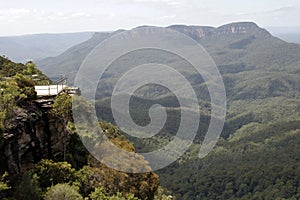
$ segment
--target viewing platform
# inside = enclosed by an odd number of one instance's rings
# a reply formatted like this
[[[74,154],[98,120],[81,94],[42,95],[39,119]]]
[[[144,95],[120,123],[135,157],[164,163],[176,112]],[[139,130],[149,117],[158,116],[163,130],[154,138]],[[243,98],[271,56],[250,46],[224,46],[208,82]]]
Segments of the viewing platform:
[[[65,90],[68,86],[66,85],[42,85],[38,86],[35,86],[35,90],[37,94],[37,96],[55,96],[59,94]]]
[[[80,91],[78,87],[70,86],[67,85],[67,78],[63,78],[65,77],[62,78],[54,83],[55,84],[43,85],[37,85],[35,86],[35,90],[37,94],[38,98],[39,97],[56,96],[62,93],[66,93],[70,95],[79,94],[80,94]]]
[[[79,87],[69,86],[66,83],[66,78],[62,78],[62,79],[53,84],[45,85],[36,85],[35,87],[35,91],[37,95],[38,99],[34,101],[37,103],[42,107],[45,108],[51,108],[55,100],[56,96],[57,96],[64,93],[69,95],[72,96],[76,94],[76,95],[80,95],[80,91]]]

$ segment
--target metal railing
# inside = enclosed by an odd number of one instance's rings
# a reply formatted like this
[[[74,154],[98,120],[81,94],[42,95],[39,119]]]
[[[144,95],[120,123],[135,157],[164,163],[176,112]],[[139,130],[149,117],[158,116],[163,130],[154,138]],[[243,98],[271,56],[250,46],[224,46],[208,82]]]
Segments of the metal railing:
[[[67,79],[66,77],[62,77],[62,78],[55,82],[54,84],[50,85],[39,85],[35,86],[35,91],[37,92],[37,96],[52,96],[57,95],[63,91],[63,90],[67,88],[66,81],[67,83]]]

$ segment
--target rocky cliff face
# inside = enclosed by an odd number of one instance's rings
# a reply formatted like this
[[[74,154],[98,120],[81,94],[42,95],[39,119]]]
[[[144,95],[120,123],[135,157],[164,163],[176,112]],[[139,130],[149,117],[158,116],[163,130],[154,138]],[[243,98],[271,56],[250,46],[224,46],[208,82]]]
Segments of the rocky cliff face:
[[[256,36],[263,35],[270,35],[267,31],[261,28],[257,25],[255,23],[249,22],[240,22],[238,23],[233,23],[224,25],[217,28],[205,26],[196,26],[176,25],[175,25],[167,27],[180,32],[181,32],[191,37],[196,40],[200,40],[202,38],[211,36],[216,35],[235,35],[248,34],[252,34]]]
[[[15,114],[14,117],[6,122],[6,131],[3,137],[4,141],[1,148],[0,163],[0,169],[9,172],[9,174],[17,178],[27,169],[31,168],[36,163],[43,158],[58,159],[63,159],[64,146],[68,144],[68,139],[66,127],[63,119],[60,118],[51,113],[48,109],[42,108],[34,102],[30,102],[15,110]]]

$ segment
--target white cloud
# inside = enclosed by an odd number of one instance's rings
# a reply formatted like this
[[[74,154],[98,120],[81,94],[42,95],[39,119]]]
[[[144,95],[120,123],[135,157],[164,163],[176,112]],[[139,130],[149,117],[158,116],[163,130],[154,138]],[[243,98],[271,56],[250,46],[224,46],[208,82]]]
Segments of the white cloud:
[[[80,12],[76,13],[72,13],[71,16],[74,17],[91,17],[92,15],[88,13],[83,12]]]
[[[34,21],[41,21],[45,22],[48,20],[65,20],[77,18],[87,18],[92,16],[91,14],[83,12],[76,12],[72,13],[72,12],[67,13],[60,11],[51,11],[32,9],[28,9],[22,8],[20,9],[16,9],[0,10],[0,19],[2,23],[6,21],[11,23],[15,22],[19,22]]]
[[[177,15],[173,14],[174,15],[169,15],[163,16],[163,18],[172,19],[172,18],[176,18]]]
[[[17,9],[10,8],[12,9],[4,9],[0,10],[0,15],[3,16],[7,15],[12,17],[16,15],[24,15],[30,13],[30,10],[28,9],[23,8]]]
[[[12,0],[2,2],[0,10],[0,25],[4,28],[0,34],[15,34],[33,32],[55,32],[95,30],[115,30],[121,28],[129,29],[141,25],[152,25],[165,26],[173,24],[183,24],[206,25],[218,26],[233,21],[254,21],[261,25],[267,25],[271,26],[276,25],[300,25],[297,19],[300,19],[300,7],[295,0],[289,0],[288,2],[269,0],[260,1],[256,0],[245,2],[234,0],[223,1],[215,0],[116,0],[111,1],[95,0],[88,0],[84,1],[78,0],[63,0],[43,1],[31,0],[25,1]]]

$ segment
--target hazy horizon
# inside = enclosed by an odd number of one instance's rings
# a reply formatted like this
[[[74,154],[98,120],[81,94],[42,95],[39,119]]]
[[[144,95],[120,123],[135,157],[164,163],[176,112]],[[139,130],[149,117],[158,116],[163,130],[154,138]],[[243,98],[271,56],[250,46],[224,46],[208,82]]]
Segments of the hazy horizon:
[[[38,35],[64,34],[84,33],[88,33],[103,32],[113,32],[118,30],[120,29],[108,30],[104,30],[98,29],[100,30],[85,30],[70,32],[44,32],[28,33],[24,33],[12,35],[1,35],[0,33],[0,37],[10,37],[27,36]],[[265,29],[271,33],[274,34],[300,34],[300,26],[291,27],[287,26],[261,26],[258,24],[260,27]],[[158,26],[161,27],[166,27],[174,25],[178,25],[197,26],[212,26],[211,25],[191,24],[185,24],[179,23],[177,24],[171,24],[164,26]],[[128,30],[141,26],[151,26],[153,25],[145,24],[141,24],[124,30]],[[223,25],[238,22],[246,22],[244,21],[237,21],[233,22],[230,22],[222,24],[218,26],[213,26],[211,27],[216,27],[216,28]],[[257,22],[251,21],[246,21],[248,22],[252,22],[256,23]]]
[[[272,27],[287,27],[300,29],[300,24],[296,19],[300,19],[300,3],[296,0],[280,1],[266,0],[260,1],[256,0],[249,2],[243,2],[235,0],[224,1],[210,0],[193,0],[189,1],[179,0],[116,0],[112,1],[90,0],[85,1],[73,0],[69,0],[53,1],[49,2],[33,0],[23,1],[12,0],[3,2],[0,9],[0,21],[1,31],[0,36],[6,36],[49,33],[99,32],[100,31],[113,31],[119,29],[130,29],[141,25],[166,26],[176,24],[211,26],[217,27],[227,23],[243,21],[249,21],[257,23],[261,27],[265,28]]]

